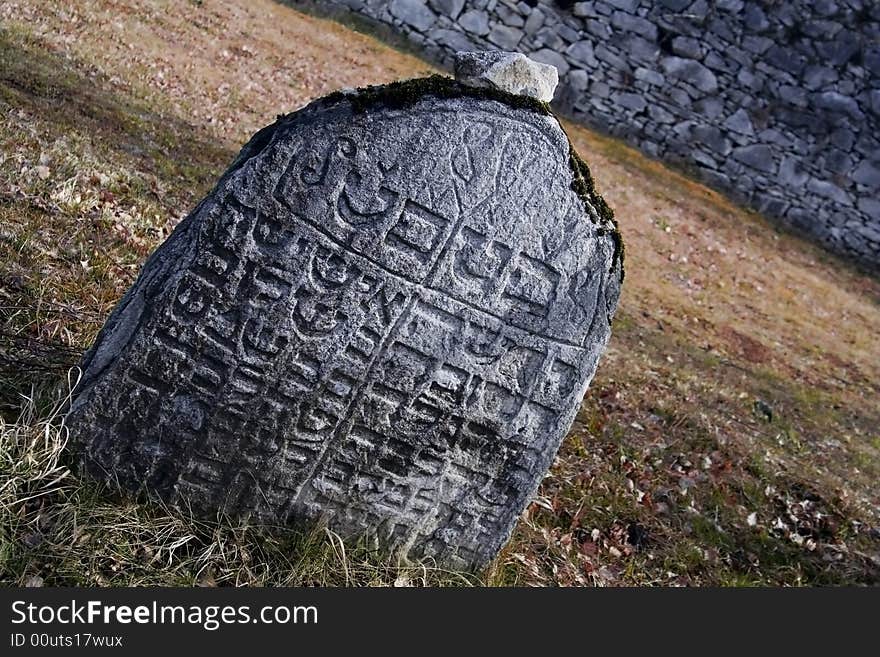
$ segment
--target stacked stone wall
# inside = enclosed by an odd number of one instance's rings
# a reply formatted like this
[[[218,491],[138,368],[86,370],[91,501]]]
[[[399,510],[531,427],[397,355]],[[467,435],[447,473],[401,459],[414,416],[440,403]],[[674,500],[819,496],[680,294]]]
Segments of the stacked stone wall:
[[[880,267],[880,2],[865,0],[602,0],[587,2],[481,0],[325,0],[293,3],[352,13],[392,28],[437,62],[448,65],[455,50],[514,50],[559,68],[561,83],[555,106],[577,120],[628,141],[650,156],[686,166],[711,185],[836,252],[850,256],[872,268]]]

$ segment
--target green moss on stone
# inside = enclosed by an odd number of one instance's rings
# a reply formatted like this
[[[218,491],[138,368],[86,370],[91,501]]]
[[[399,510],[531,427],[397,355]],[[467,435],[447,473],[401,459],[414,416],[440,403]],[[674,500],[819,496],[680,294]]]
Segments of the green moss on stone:
[[[611,227],[601,226],[598,231],[599,235],[609,234],[614,242],[614,251],[611,268],[614,269],[616,264],[620,266],[621,283],[624,279],[625,275],[624,261],[625,257],[625,248],[623,239],[613,210],[596,190],[594,180],[587,164],[578,154],[569,138],[570,153],[569,153],[570,167],[573,173],[572,189],[595,208],[604,224]]]
[[[394,82],[384,85],[370,86],[358,89],[355,93],[336,92],[326,97],[325,102],[349,101],[356,113],[379,107],[394,109],[403,109],[413,105],[428,95],[440,99],[449,99],[467,97],[499,101],[515,108],[530,110],[546,115],[553,115],[548,104],[533,98],[508,93],[500,90],[488,88],[477,88],[464,85],[453,79],[442,75],[433,75],[428,77]]]

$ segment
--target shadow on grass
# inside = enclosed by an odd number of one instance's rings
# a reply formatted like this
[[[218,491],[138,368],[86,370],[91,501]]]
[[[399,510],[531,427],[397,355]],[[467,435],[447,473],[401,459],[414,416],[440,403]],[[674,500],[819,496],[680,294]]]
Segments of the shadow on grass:
[[[205,191],[225,165],[231,162],[234,153],[204,130],[125,96],[122,92],[111,90],[112,84],[105,76],[90,70],[84,64],[47,51],[45,45],[28,34],[16,30],[0,29],[0,103],[39,115],[41,119],[56,126],[60,135],[73,131],[89,136],[100,145],[134,162],[136,169]]]
[[[42,42],[25,31],[4,28],[0,30],[0,110],[35,120],[33,134],[23,135],[0,130],[0,141],[9,152],[27,140],[50,143],[76,135],[108,162],[111,170],[131,172],[135,185],[118,195],[120,203],[137,203],[148,197],[160,205],[190,203],[208,190],[235,154],[201,127],[186,122],[114,88],[110,80],[79,61],[52,52]],[[74,365],[103,321],[104,308],[90,307],[89,291],[70,278],[71,289],[52,289],[52,295],[44,295],[43,278],[27,254],[28,238],[16,238],[6,230],[0,238],[0,415],[14,419],[23,396],[53,380],[61,381]],[[117,241],[100,220],[68,214],[44,194],[27,195],[17,183],[18,192],[0,191],[0,220],[26,228],[24,235],[41,232],[48,234],[53,243],[68,239],[79,249],[102,249],[109,241],[108,260],[140,262],[144,255]],[[53,322],[66,327],[67,335],[46,336],[42,328]],[[168,189],[173,198],[161,197],[157,189]],[[17,171],[7,171],[14,184]],[[149,179],[155,179],[161,184],[151,185]]]

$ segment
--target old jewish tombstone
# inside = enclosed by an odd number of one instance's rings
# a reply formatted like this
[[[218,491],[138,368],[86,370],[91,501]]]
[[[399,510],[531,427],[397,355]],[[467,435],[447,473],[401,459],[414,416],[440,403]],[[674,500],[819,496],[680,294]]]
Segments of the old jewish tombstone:
[[[477,568],[496,555],[547,470],[574,417],[607,340],[622,278],[621,243],[609,211],[556,119],[535,95],[546,94],[546,79],[524,84],[524,62],[517,56],[515,75],[505,75],[497,57],[466,56],[462,63],[471,86],[439,76],[327,96],[257,132],[211,192],[152,255],[84,358],[83,375],[66,422],[88,472],[126,488],[202,512],[244,514],[270,525],[320,520],[347,537],[368,537],[395,555],[429,557],[454,567]]]

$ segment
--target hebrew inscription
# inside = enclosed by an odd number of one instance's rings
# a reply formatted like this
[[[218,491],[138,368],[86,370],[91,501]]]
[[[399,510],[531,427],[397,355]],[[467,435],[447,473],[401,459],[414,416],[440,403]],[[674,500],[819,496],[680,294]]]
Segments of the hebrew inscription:
[[[215,189],[151,259],[86,356],[83,379],[67,420],[91,473],[208,513],[221,509],[275,524],[321,519],[345,536],[366,536],[396,554],[429,557],[462,569],[480,566],[496,555],[550,464],[574,416],[606,342],[621,283],[614,242],[594,207],[573,191],[568,140],[553,117],[492,100],[469,97],[438,99],[428,95],[406,109],[375,108],[356,111],[348,100],[321,101],[284,118],[250,144]]]

